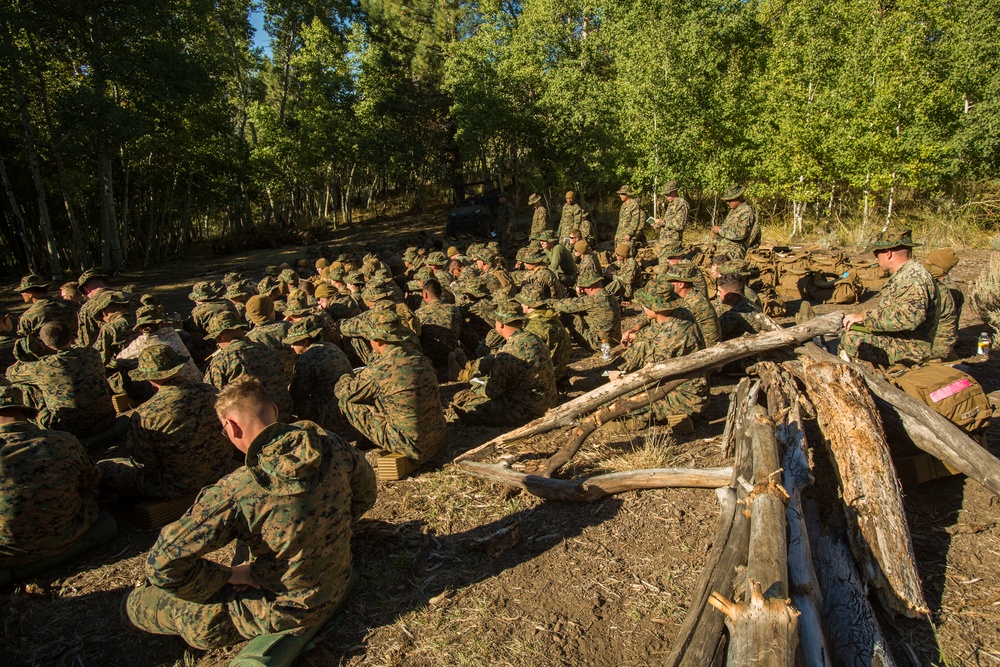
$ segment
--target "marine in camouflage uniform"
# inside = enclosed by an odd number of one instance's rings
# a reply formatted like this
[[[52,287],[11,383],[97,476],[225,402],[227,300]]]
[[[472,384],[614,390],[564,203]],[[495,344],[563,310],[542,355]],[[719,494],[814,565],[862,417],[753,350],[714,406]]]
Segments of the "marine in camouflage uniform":
[[[446,425],[440,400],[437,376],[429,359],[403,344],[408,333],[393,311],[383,310],[375,313],[361,323],[359,333],[372,343],[374,353],[369,364],[355,376],[343,376],[336,384],[335,392],[342,413],[354,428],[382,450],[398,453],[421,462],[432,458],[444,448],[446,436]]]
[[[547,229],[539,235],[538,239],[546,259],[546,265],[560,280],[566,286],[571,286],[575,281],[577,268],[571,251],[557,241],[555,232]]]
[[[282,320],[275,320],[275,314],[274,303],[270,297],[261,295],[249,298],[246,307],[247,318],[252,327],[246,334],[247,340],[264,345],[277,353],[282,363],[284,377],[290,377],[296,360],[296,355],[283,341],[292,323]]]
[[[35,415],[35,410],[23,404],[20,391],[13,387],[0,387],[0,513],[0,567],[12,567],[28,564],[60,554],[82,536],[95,522],[99,514],[97,491],[100,475],[80,441],[69,433],[41,428],[27,419]]]
[[[479,359],[473,366],[473,389],[458,392],[450,407],[462,423],[495,426],[519,426],[545,414],[547,410],[555,405],[557,395],[551,355],[544,342],[535,335],[520,328],[526,317],[518,302],[509,301],[498,305],[496,316],[500,332],[506,340],[498,352]]]
[[[706,296],[697,288],[695,282],[698,276],[704,277],[699,268],[688,262],[664,266],[659,278],[670,282],[674,291],[681,299],[675,311],[675,316],[684,317],[686,313],[696,324],[705,346],[710,347],[720,341],[721,329],[718,313]],[[656,286],[663,284],[659,281],[651,281],[646,290],[656,291]]]
[[[572,351],[572,341],[569,332],[563,324],[558,313],[550,308],[540,288],[533,285],[525,288],[515,299],[523,308],[526,315],[523,330],[535,335],[544,342],[549,351],[552,360],[555,380],[560,381],[566,374]]]
[[[664,196],[664,201],[662,209],[658,218],[654,225],[660,229],[657,250],[658,257],[666,249],[683,243],[683,233],[686,227],[689,214],[689,205],[685,198],[678,194],[679,184],[672,180],[665,184],[661,192]]]
[[[499,205],[496,214],[496,222],[495,227],[496,235],[500,245],[501,253],[505,256],[509,254],[511,247],[511,238],[515,220],[515,212],[513,204],[509,202],[505,194],[501,193],[499,196]]]
[[[98,310],[101,315],[103,322],[93,346],[98,352],[105,366],[112,366],[118,354],[124,350],[138,335],[135,329],[136,320],[134,315],[126,312],[130,302],[119,293],[111,292],[103,292],[94,299],[100,302]]]
[[[618,244],[615,252],[617,261],[606,269],[606,273],[611,279],[605,289],[610,294],[624,301],[630,301],[635,289],[640,285],[641,273],[635,258],[631,254],[628,244]]]
[[[548,298],[554,298],[559,299],[565,297],[566,291],[558,276],[545,265],[546,259],[540,248],[527,247],[519,250],[516,258],[526,266],[522,278],[522,287],[532,284],[540,286]]]
[[[573,337],[580,346],[591,352],[599,352],[603,343],[607,342],[613,348],[621,339],[621,310],[617,299],[603,290],[601,276],[594,274],[582,274],[578,279],[578,289],[584,292],[581,296],[551,301],[550,306],[557,312],[570,314],[572,318],[568,327]]]
[[[221,432],[215,410],[216,388],[201,382],[191,382],[181,373],[189,359],[179,356],[169,345],[150,345],[139,355],[139,367],[129,373],[132,380],[155,382],[159,387],[155,395],[132,412],[124,446],[130,458],[114,458],[98,462],[102,475],[102,486],[121,495],[161,498],[178,498],[215,482],[228,472],[232,455],[231,446]]]
[[[747,334],[754,334],[761,332],[760,318],[761,310],[746,298],[743,294],[743,285],[742,278],[737,274],[724,274],[717,278],[719,327],[721,340],[727,340]]]
[[[582,230],[583,222],[583,210],[580,205],[575,202],[575,193],[572,191],[568,191],[565,196],[566,202],[563,207],[559,224],[557,241],[561,243],[566,243],[572,230]]]
[[[131,592],[124,603],[128,619],[134,627],[155,634],[178,635],[194,648],[207,649],[230,645],[255,636],[286,633],[297,635],[325,621],[345,596],[351,574],[351,538],[353,522],[374,505],[376,494],[375,474],[361,454],[342,439],[309,421],[292,424],[271,423],[247,445],[245,465],[202,491],[194,505],[179,520],[164,527],[145,561],[148,584]],[[236,540],[250,549],[249,577],[259,588],[226,585],[235,573],[205,557]]]
[[[750,249],[759,247],[761,238],[760,228],[754,210],[743,198],[744,190],[743,186],[735,185],[729,187],[722,197],[730,209],[722,224],[713,228],[713,233],[717,236],[716,245],[716,251],[727,255],[731,258],[743,259]]]
[[[39,410],[37,421],[43,428],[67,431],[80,438],[95,435],[112,427],[116,417],[110,388],[106,379],[105,368],[97,351],[90,347],[73,347],[72,329],[63,323],[52,322],[43,325],[39,333],[40,340],[52,351],[36,361],[15,363],[6,370],[6,377],[11,383],[20,387],[31,406]]]
[[[88,296],[88,300],[82,305],[77,315],[78,319],[77,346],[86,347],[92,346],[100,329],[102,322],[95,297],[105,291],[112,291],[122,295],[129,300],[129,312],[133,311],[142,305],[138,296],[121,290],[113,290],[106,285],[109,277],[94,270],[88,270],[81,275],[78,281],[79,289]]]
[[[78,309],[73,307],[70,302],[59,299],[52,299],[48,293],[49,283],[38,276],[30,275],[22,278],[17,290],[29,306],[20,316],[17,323],[16,335],[20,339],[36,336],[39,329],[47,322],[53,321],[66,323],[75,330],[78,326],[77,313]]]
[[[910,230],[890,229],[880,235],[874,246],[879,265],[893,273],[882,289],[878,306],[867,311],[862,315],[848,315],[845,319],[845,332],[841,339],[841,349],[851,357],[884,366],[900,363],[920,363],[930,358],[940,309],[938,289],[932,276],[922,264],[911,256],[913,244]],[[854,322],[864,328],[859,331]]]
[[[548,228],[547,211],[544,203],[540,195],[533,193],[528,200],[528,204],[533,207],[533,213],[530,231],[530,237],[536,236],[544,230]]]
[[[220,390],[245,375],[256,380],[266,389],[279,409],[278,419],[286,419],[291,416],[291,398],[287,388],[288,380],[284,372],[284,367],[278,353],[266,345],[246,339],[244,331],[247,326],[232,312],[223,312],[213,317],[209,322],[207,336],[217,342],[219,349],[213,356],[205,373],[204,381]]]
[[[687,355],[702,349],[703,345],[695,324],[685,319],[673,316],[675,309],[679,308],[681,300],[673,291],[670,285],[666,285],[658,292],[640,290],[636,295],[636,300],[642,307],[651,324],[640,331],[633,342],[625,351],[619,370],[624,373],[634,372],[652,364]],[[681,414],[695,416],[701,413],[708,404],[708,384],[706,378],[698,377],[687,381],[647,407],[638,409],[634,414],[646,415],[654,422],[666,422],[668,417]]]
[[[461,331],[461,342],[467,351],[474,352],[483,344],[490,332],[494,330],[495,320],[495,307],[485,282],[482,278],[477,278],[461,283],[459,288],[463,298],[460,308],[464,319]]]
[[[460,341],[463,318],[462,312],[457,306],[441,301],[442,287],[436,279],[423,283],[423,303],[415,312],[421,324],[420,342],[424,353],[436,367],[446,367],[448,362],[448,355],[460,346]]]
[[[196,363],[200,364],[208,359],[217,348],[207,333],[209,322],[217,314],[228,312],[240,317],[234,305],[223,298],[223,291],[220,284],[206,281],[195,283],[188,298],[196,303],[188,319],[184,321],[183,328],[191,337],[190,350]]]
[[[619,214],[619,221],[615,236],[615,246],[625,243],[635,246],[638,241],[638,235],[643,226],[642,212],[638,203],[633,197],[633,193],[630,187],[622,186],[617,192],[621,199],[622,205]]]
[[[334,388],[340,377],[352,374],[352,365],[345,353],[336,344],[322,341],[323,331],[322,324],[313,317],[309,317],[293,324],[284,340],[285,344],[291,347],[297,355],[289,386],[294,413],[298,418],[316,422],[325,428],[339,429],[343,424],[335,399]]]

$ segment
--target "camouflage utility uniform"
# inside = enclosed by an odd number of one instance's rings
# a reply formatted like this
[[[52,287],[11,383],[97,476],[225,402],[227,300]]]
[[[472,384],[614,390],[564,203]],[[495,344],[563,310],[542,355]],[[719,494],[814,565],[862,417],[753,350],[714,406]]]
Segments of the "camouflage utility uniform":
[[[749,203],[741,202],[737,207],[729,211],[719,230],[716,246],[716,252],[728,255],[730,258],[743,259],[751,248],[759,247],[761,238],[760,228],[756,219],[756,215]]]
[[[523,330],[516,330],[496,354],[487,355],[475,363],[475,375],[485,376],[483,383],[473,382],[474,388],[457,393],[452,407],[464,423],[497,426],[518,426],[541,416],[554,405],[557,396],[551,355],[544,342],[538,336]]]
[[[548,218],[547,210],[544,204],[534,208],[530,232],[531,237],[536,236],[546,229],[548,228],[547,218]]]
[[[448,361],[448,354],[459,346],[463,318],[460,309],[456,306],[438,300],[424,303],[414,312],[420,321],[421,330],[420,339],[424,354],[438,367],[446,366]]]
[[[559,380],[565,376],[572,351],[572,340],[568,331],[562,322],[558,313],[550,309],[537,309],[526,315],[524,330],[535,335],[542,340],[548,349],[552,360],[555,380]]]
[[[262,344],[278,353],[284,372],[284,377],[290,377],[296,361],[296,354],[283,342],[291,325],[288,321],[268,321],[255,326],[246,333],[246,339],[253,342]]]
[[[564,204],[557,233],[559,242],[563,242],[569,237],[569,233],[575,229],[581,231],[581,235],[586,238],[583,234],[582,226],[583,220],[583,208],[575,202]]]
[[[619,220],[617,230],[615,236],[615,244],[629,243],[634,246],[637,240],[637,236],[642,228],[643,223],[641,210],[638,202],[634,198],[630,198],[622,204],[619,214]],[[626,242],[626,237],[630,238]]]
[[[709,301],[696,287],[692,286],[688,294],[683,297],[680,307],[689,314],[691,319],[696,323],[699,333],[704,343],[705,347],[709,347],[719,342],[721,325],[717,311]]]
[[[44,428],[67,431],[78,437],[93,436],[112,427],[116,416],[111,397],[110,387],[106,379],[105,368],[97,351],[89,347],[58,351],[33,362],[18,362],[7,369],[6,378],[13,384],[21,387],[26,400],[39,411],[37,422]]]
[[[297,358],[291,378],[289,389],[291,395],[294,414],[299,418],[316,422],[325,428],[336,429],[342,425],[335,399],[334,388],[340,377],[352,374],[352,366],[346,354],[333,343],[320,342],[314,343]]]
[[[755,334],[760,332],[759,315],[762,311],[744,296],[735,304],[731,306],[722,303],[718,307],[719,332],[722,340],[727,340],[747,334]]]
[[[920,262],[911,258],[886,282],[882,289],[878,306],[865,312],[861,323],[865,331],[850,330],[844,333],[840,345],[849,356],[885,366],[907,361],[918,364],[930,357],[938,320],[938,289],[932,276]]]
[[[97,298],[100,294],[111,292],[122,297],[128,301],[128,311],[132,312],[142,305],[139,297],[131,293],[119,290],[112,290],[108,288],[103,288],[83,303],[77,315],[78,319],[78,334],[77,345],[81,347],[89,347],[93,344],[103,323],[101,313],[97,306],[101,304],[102,300]]]
[[[631,301],[635,289],[639,286],[641,275],[638,265],[634,257],[627,257],[616,262],[616,271],[609,284],[605,288],[607,292],[625,301]]]
[[[215,353],[205,374],[204,381],[220,390],[240,377],[245,375],[258,380],[278,406],[279,420],[288,418],[291,414],[291,399],[287,386],[287,380],[281,360],[275,351],[265,345],[247,340],[237,339],[224,348]]]
[[[41,429],[32,422],[20,421],[0,426],[0,546],[0,568],[24,565],[59,554],[77,540],[94,524],[99,514],[97,491],[100,473],[91,462],[84,447],[77,438],[68,433]]]
[[[178,379],[176,384],[164,384],[151,399],[137,408],[131,415],[125,445],[130,458],[106,459],[98,464],[103,474],[102,484],[114,492],[129,496],[144,496],[160,498],[176,498],[197,490],[220,479],[229,469],[233,448],[219,429],[219,421],[214,410],[216,391],[214,387],[200,382],[192,383]]]
[[[202,491],[193,507],[177,521],[164,527],[145,561],[148,584],[130,592],[125,603],[128,619],[137,627],[150,633],[181,636],[189,645],[202,649],[222,647],[264,634],[299,634],[327,619],[344,595],[350,576],[352,523],[373,506],[376,494],[375,474],[359,452],[335,435],[308,421],[290,425],[277,422],[265,428],[249,446],[245,465]],[[236,540],[249,547],[251,576],[260,587],[238,591],[227,583],[231,573],[205,556]]]
[[[678,196],[673,202],[665,201],[660,218],[664,221],[659,232],[658,255],[661,255],[663,250],[682,244],[683,240],[683,233],[686,227],[690,208],[688,202],[682,197]]]
[[[370,363],[355,376],[343,376],[337,383],[335,392],[342,413],[352,426],[381,449],[402,454],[414,460],[425,461],[436,455],[445,445],[445,421],[440,400],[437,376],[429,360],[407,346],[390,343],[384,353],[372,355]]]
[[[617,299],[602,289],[594,294],[552,301],[551,305],[554,310],[573,315],[569,329],[578,345],[591,352],[599,352],[603,342],[608,342],[613,348],[621,339],[621,310]]]

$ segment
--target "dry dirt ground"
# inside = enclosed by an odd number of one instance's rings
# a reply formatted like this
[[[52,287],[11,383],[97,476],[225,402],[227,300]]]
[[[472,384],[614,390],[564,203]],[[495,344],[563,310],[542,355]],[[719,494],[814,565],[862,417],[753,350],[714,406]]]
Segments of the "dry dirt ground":
[[[660,664],[668,653],[714,535],[717,516],[715,494],[705,490],[660,490],[629,493],[588,505],[546,502],[468,477],[446,461],[500,433],[498,429],[450,427],[448,455],[437,465],[401,482],[380,483],[377,506],[358,524],[352,548],[362,583],[337,622],[328,624],[300,665],[477,665],[520,666]],[[1000,665],[1000,529],[996,527],[997,499],[976,483],[957,476],[906,488],[906,503],[925,592],[934,614],[931,623],[882,617],[899,665]],[[243,646],[204,653],[185,651],[174,639],[130,636],[117,621],[122,595],[142,576],[143,559],[157,532],[136,529],[126,507],[112,508],[122,528],[117,540],[80,561],[0,594],[0,665],[90,666],[225,665]],[[722,376],[715,383],[711,405],[693,434],[674,438],[659,430],[628,432],[616,422],[595,432],[565,475],[649,467],[727,465],[717,448],[735,378]],[[264,266],[304,255],[306,248],[287,248],[219,258],[197,248],[184,261],[126,278],[145,291],[154,291],[172,311],[188,312],[187,292],[197,274],[215,278],[236,266],[259,276]],[[360,243],[363,239],[401,240],[436,221],[430,217],[392,221],[336,235],[331,244]],[[574,357],[572,387],[563,396],[576,396],[602,382],[599,358]],[[560,445],[555,434],[516,443],[506,453],[528,461],[549,455]],[[968,306],[961,322],[960,356],[972,356],[982,325]],[[1000,362],[972,360],[968,367],[990,393],[1000,391]],[[968,250],[954,275],[966,286],[988,261],[988,251]],[[989,448],[1000,453],[1000,424],[989,431]],[[445,401],[458,387],[446,384],[441,392]],[[870,295],[858,308],[869,308],[878,300]]]

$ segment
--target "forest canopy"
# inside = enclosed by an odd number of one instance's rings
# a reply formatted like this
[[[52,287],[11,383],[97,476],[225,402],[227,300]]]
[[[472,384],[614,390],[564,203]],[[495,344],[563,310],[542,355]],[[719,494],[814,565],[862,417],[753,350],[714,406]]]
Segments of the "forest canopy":
[[[805,205],[837,201],[853,207],[886,206],[896,191],[971,205],[1000,164],[1000,2],[976,0],[943,3],[908,0],[485,0],[92,0],[12,0],[0,23],[0,170],[4,189],[0,223],[1,270],[53,275],[94,265],[116,271],[169,258],[195,239],[350,222],[354,210],[402,198],[415,208],[441,202],[449,184],[490,174],[522,203],[529,190],[557,198],[571,187],[595,201],[626,182],[647,196],[668,179],[677,179],[688,193],[712,197],[734,181],[747,183],[749,195],[800,211]],[[251,17],[262,13],[270,49],[254,48]]]

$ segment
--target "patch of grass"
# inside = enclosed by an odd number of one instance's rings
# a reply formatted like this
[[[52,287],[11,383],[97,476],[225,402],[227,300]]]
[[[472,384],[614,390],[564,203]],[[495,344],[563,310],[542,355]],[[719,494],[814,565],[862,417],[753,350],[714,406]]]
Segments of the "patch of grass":
[[[970,299],[982,320],[988,324],[996,332],[1000,332],[1000,255],[993,254],[990,258],[990,262],[973,284],[970,291]]]

